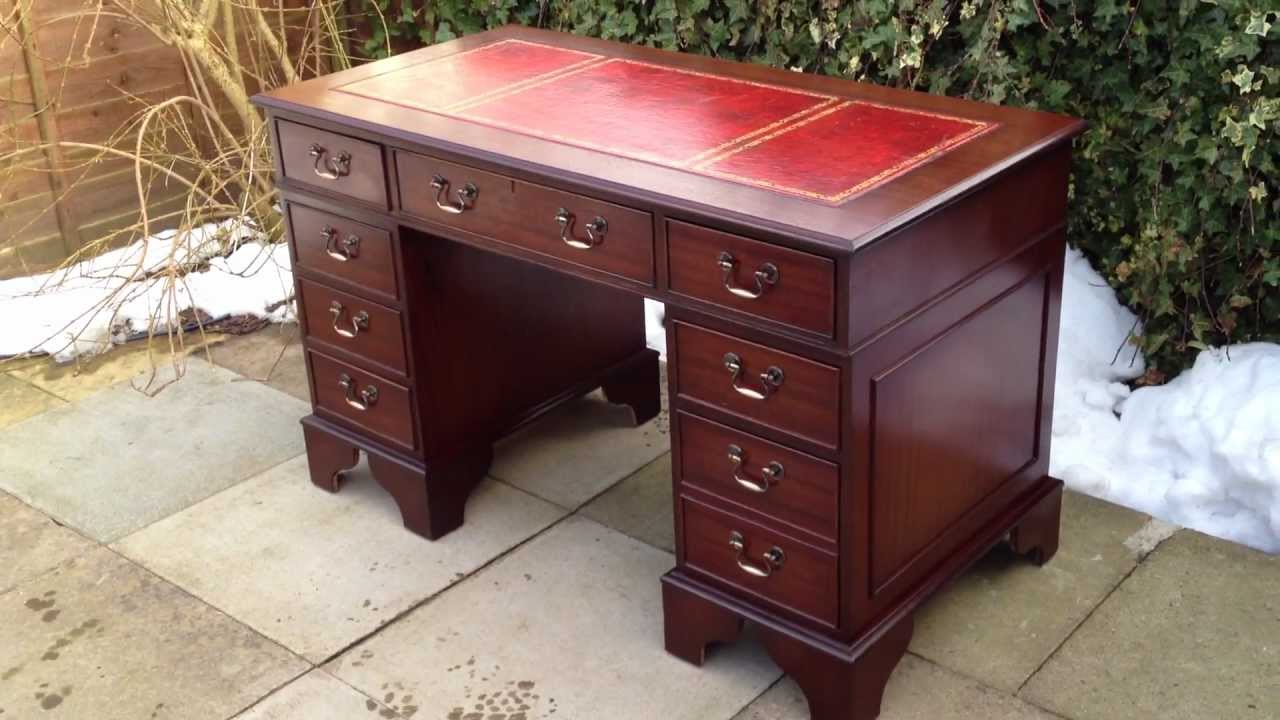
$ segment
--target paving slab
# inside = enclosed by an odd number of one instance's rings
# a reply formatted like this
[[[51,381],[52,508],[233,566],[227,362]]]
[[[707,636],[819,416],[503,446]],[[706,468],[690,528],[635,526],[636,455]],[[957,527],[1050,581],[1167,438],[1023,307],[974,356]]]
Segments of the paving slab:
[[[107,549],[98,548],[0,596],[0,628],[4,628],[4,642],[0,644],[0,708],[4,718],[91,718],[95,720],[223,720],[308,669],[306,662]]]
[[[674,536],[673,507],[670,453],[666,453],[625,479],[583,507],[581,514],[618,531],[669,552],[674,552]]]
[[[47,516],[6,494],[0,492],[0,594],[22,582],[53,569],[63,562],[98,547],[77,533],[54,522]]]
[[[1128,509],[1069,491],[1064,497],[1059,553],[1047,564],[1039,568],[1001,545],[916,612],[916,626],[910,650],[940,665],[999,689],[1015,692],[1135,566],[1140,558],[1130,539],[1147,525],[1148,517]]]
[[[299,328],[293,323],[269,326],[258,331],[238,336],[230,336],[210,349],[213,362],[251,380],[261,382],[309,403],[310,394]]]
[[[7,374],[0,374],[0,429],[8,427],[16,423],[56,407],[66,405],[65,401],[35,386]]]
[[[134,389],[126,381],[71,405],[51,410],[8,429],[0,438],[0,487],[98,541],[112,541],[305,451],[298,419],[310,411],[306,404],[261,384],[234,381],[240,376],[192,357],[188,362],[185,376],[152,398]]]
[[[355,720],[361,718],[376,720],[380,718],[401,718],[408,720],[416,714],[417,708],[412,705],[413,698],[409,697],[404,707],[404,712],[399,713],[352,688],[318,668],[298,678],[239,715],[233,720]]]
[[[895,670],[886,689],[879,720],[1052,720],[1055,716],[1001,691],[986,686],[915,656],[906,655]],[[736,716],[733,720],[809,720],[807,703],[798,686],[790,678],[785,678]]]
[[[1163,720],[1259,720],[1280,717],[1280,558],[1185,529],[1160,545],[1026,685],[1022,697],[1076,720],[1159,718]]]
[[[406,530],[394,501],[371,477],[362,461],[336,495],[311,485],[304,455],[150,526],[114,545],[124,554],[315,663],[320,663],[564,516],[566,510],[491,480],[478,487],[468,502],[464,526],[432,543]]]
[[[669,439],[658,418],[636,428],[630,407],[608,403],[599,390],[568,403],[499,443],[495,449],[495,458],[490,472],[495,477],[566,508],[575,509],[669,450]]]
[[[729,718],[777,679],[779,672],[755,642],[741,642],[725,647],[700,668],[676,659],[664,651],[659,576],[673,565],[672,556],[577,515],[566,520],[331,662],[326,669],[367,694],[394,693],[390,706],[403,694],[411,694],[423,717],[445,720],[514,720],[602,718],[613,720],[701,720]]]
[[[152,340],[149,348],[146,339],[111,347],[106,353],[65,363],[57,363],[49,358],[16,364],[8,373],[13,376],[67,401],[75,402],[122,382],[132,380],[145,387],[154,373],[161,378],[171,373],[174,360],[167,337],[159,336]],[[194,357],[202,356],[205,346],[215,345],[223,339],[222,335],[213,333],[205,335],[189,334],[184,337],[184,347],[177,358],[177,363],[185,365]]]

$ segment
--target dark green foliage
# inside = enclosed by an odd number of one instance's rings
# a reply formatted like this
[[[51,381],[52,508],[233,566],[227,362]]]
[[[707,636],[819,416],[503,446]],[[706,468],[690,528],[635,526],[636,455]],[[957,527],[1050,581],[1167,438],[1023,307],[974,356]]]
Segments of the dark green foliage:
[[[1148,379],[1185,367],[1200,347],[1280,336],[1280,0],[866,0],[861,2],[761,0],[353,0],[369,11],[378,6],[386,24],[377,21],[365,50],[376,57],[395,47],[432,42],[512,22],[903,87],[1073,114],[1089,119],[1092,129],[1079,141],[1072,190],[1070,240],[1083,247],[1145,324],[1145,334],[1136,339],[1158,368]]]

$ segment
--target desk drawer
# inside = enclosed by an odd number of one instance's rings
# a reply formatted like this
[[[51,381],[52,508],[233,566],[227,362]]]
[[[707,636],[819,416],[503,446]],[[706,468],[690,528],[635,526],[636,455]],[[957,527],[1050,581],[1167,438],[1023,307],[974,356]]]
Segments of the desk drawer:
[[[653,219],[649,213],[416,154],[396,152],[401,208],[411,215],[464,230],[574,264],[654,285]]]
[[[406,374],[406,354],[401,314],[396,311],[343,292],[303,279],[299,283],[307,337],[360,356],[402,374]]]
[[[370,432],[408,450],[415,450],[414,414],[410,390],[377,375],[366,372],[313,351],[308,351],[308,360],[316,408],[359,429]]]
[[[676,321],[674,358],[678,396],[709,404],[736,415],[809,440],[833,449],[838,448],[841,387],[839,369],[727,335]]]
[[[391,235],[388,231],[290,202],[289,209],[291,235],[298,266],[336,278],[361,288],[366,288],[391,298],[397,298],[399,294],[396,280]]]
[[[680,294],[830,337],[835,333],[835,263],[830,259],[683,222],[667,221],[668,260],[671,290]]]
[[[807,530],[833,543],[837,541],[839,473],[836,465],[711,421],[680,411],[678,418],[680,478],[683,483],[709,492],[768,516],[773,520]]]
[[[387,207],[386,180],[381,146],[376,144],[286,121],[280,119],[277,123],[278,148],[283,174],[291,180],[327,191],[351,197],[371,203],[383,209]]]
[[[683,496],[680,503],[683,526],[683,561],[685,565],[735,587],[831,626],[837,624],[839,600],[837,556],[759,525],[739,519]]]

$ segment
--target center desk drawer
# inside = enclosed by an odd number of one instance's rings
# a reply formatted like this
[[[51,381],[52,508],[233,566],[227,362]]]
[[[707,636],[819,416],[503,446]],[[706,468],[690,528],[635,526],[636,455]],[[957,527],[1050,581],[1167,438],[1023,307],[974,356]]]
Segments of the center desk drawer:
[[[372,373],[368,373],[319,353],[310,350],[307,354],[314,397],[317,409],[411,451],[416,448],[413,415],[413,406],[409,389]]]
[[[670,286],[673,292],[829,337],[835,334],[835,264],[831,259],[679,221],[667,221],[667,237]]]
[[[401,208],[407,213],[582,266],[653,285],[655,278],[652,217],[649,213],[412,153],[396,152]]]
[[[841,387],[839,369],[738,338],[676,321],[674,357],[678,395],[714,406],[738,416],[834,449],[838,448]]]
[[[406,358],[404,337],[400,313],[377,304],[304,279],[299,279],[307,337],[359,356],[402,374],[406,374]]]
[[[837,623],[839,596],[837,556],[764,527],[721,512],[687,497],[682,497],[680,503],[683,527],[683,561],[686,566],[707,574],[733,586],[831,626]]]
[[[839,473],[836,465],[723,425],[680,411],[678,419],[680,477],[683,484],[709,492],[752,509],[776,521],[809,531],[832,543],[837,542]]]

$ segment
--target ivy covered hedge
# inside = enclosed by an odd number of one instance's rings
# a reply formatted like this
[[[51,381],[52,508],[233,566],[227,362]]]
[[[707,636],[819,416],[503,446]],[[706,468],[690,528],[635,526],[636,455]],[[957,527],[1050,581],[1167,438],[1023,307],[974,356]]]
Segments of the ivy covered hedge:
[[[1090,256],[1142,320],[1146,331],[1133,339],[1153,359],[1148,383],[1188,364],[1201,347],[1253,340],[1280,340],[1280,22],[1278,0],[859,0],[440,0],[354,0],[371,18],[364,48],[371,56],[514,22],[937,93],[1075,114],[1093,125],[1077,146],[1069,237]]]

